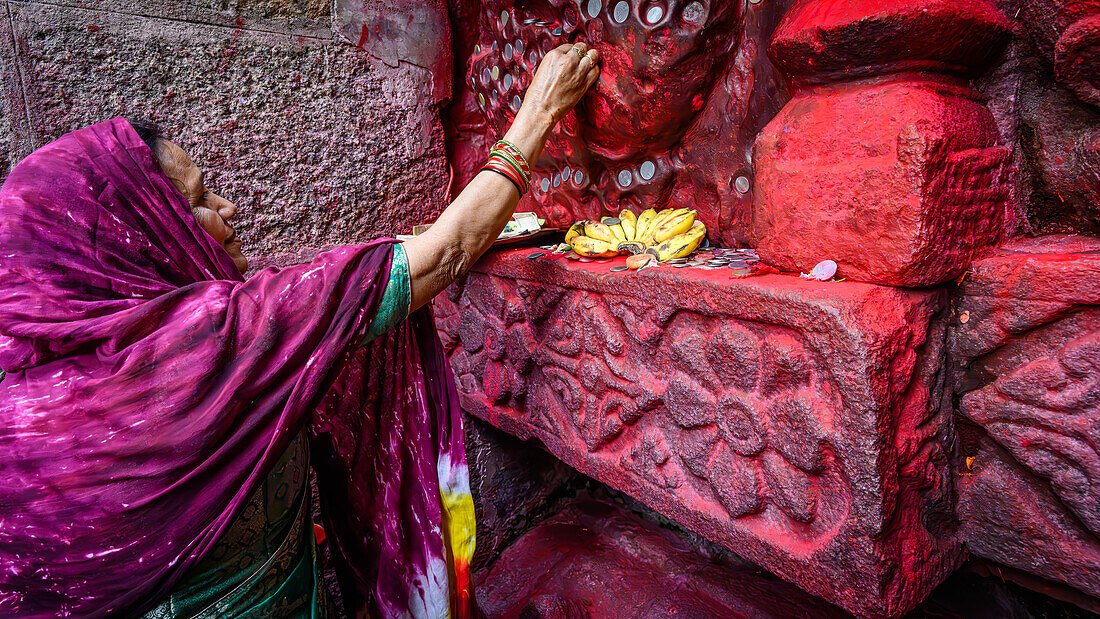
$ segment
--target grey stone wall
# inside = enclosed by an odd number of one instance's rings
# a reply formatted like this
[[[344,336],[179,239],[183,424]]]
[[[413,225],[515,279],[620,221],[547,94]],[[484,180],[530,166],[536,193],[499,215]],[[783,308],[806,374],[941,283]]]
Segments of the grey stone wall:
[[[6,2],[0,33],[3,104],[0,108],[0,177],[30,152],[71,130],[118,115],[153,119],[207,171],[208,187],[238,203],[238,230],[254,267],[305,259],[322,247],[408,232],[413,224],[432,221],[443,206],[449,176],[431,71],[415,64],[387,58],[387,65],[343,39],[330,0],[36,0]]]

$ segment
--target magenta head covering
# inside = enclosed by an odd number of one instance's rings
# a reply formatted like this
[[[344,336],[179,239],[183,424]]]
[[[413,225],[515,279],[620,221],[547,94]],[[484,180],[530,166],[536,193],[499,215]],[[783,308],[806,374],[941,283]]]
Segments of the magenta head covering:
[[[338,248],[300,267],[266,270],[243,282],[227,253],[197,225],[190,208],[129,124],[120,118],[75,131],[35,152],[14,168],[0,191],[0,364],[0,392],[0,616],[135,614],[153,605],[210,549],[259,481],[303,427],[311,431],[316,466],[322,471],[322,507],[341,569],[340,580],[352,605],[388,616],[425,604],[421,584],[448,555],[441,493],[465,479],[465,457],[453,379],[426,312],[419,313],[366,348],[358,348],[388,282],[390,242]],[[443,573],[443,596],[468,587],[450,568]]]

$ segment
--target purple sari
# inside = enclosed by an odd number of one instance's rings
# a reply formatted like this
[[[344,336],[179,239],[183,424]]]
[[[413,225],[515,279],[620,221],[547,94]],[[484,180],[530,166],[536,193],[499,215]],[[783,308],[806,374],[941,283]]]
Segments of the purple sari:
[[[309,265],[265,270],[244,282],[226,252],[199,227],[187,204],[125,119],[115,119],[75,131],[42,148],[15,167],[0,191],[0,368],[8,373],[0,384],[0,616],[137,614],[155,604],[212,547],[252,491],[302,428],[308,428],[321,490],[321,507],[344,595],[352,612],[396,616],[464,616],[471,611],[468,570],[473,526],[459,409],[452,375],[425,309],[365,347],[359,348],[386,286],[393,246],[387,241],[324,252]]]

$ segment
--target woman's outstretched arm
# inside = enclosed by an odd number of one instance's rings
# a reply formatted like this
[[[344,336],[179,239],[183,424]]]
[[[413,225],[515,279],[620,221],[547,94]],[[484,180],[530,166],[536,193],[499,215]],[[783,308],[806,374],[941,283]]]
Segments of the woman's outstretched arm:
[[[520,196],[516,188],[508,179],[494,172],[481,171],[444,211],[428,231],[404,243],[409,265],[411,292],[411,311],[420,308],[467,271],[493,243],[511,218]],[[590,49],[584,57],[570,49],[577,47],[584,53],[588,47],[583,43],[559,46],[547,54],[538,67],[521,108],[504,138],[518,148],[533,166],[538,158],[552,129],[573,107],[598,77],[598,52]]]

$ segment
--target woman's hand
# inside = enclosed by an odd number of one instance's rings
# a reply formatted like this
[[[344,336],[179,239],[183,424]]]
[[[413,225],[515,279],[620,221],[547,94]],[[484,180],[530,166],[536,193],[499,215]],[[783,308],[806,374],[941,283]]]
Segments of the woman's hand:
[[[523,109],[529,108],[531,112],[548,114],[553,124],[559,122],[575,105],[596,80],[599,74],[599,53],[596,49],[589,50],[587,44],[580,42],[560,46],[550,51],[540,63],[526,92]]]
[[[413,311],[424,305],[466,271],[489,248],[511,218],[520,196],[509,180],[491,171],[483,171],[478,174],[426,232],[404,243],[409,265]],[[538,67],[516,118],[504,137],[521,151],[533,168],[553,128],[576,104],[599,75],[599,54],[582,42],[558,47],[547,54]]]

